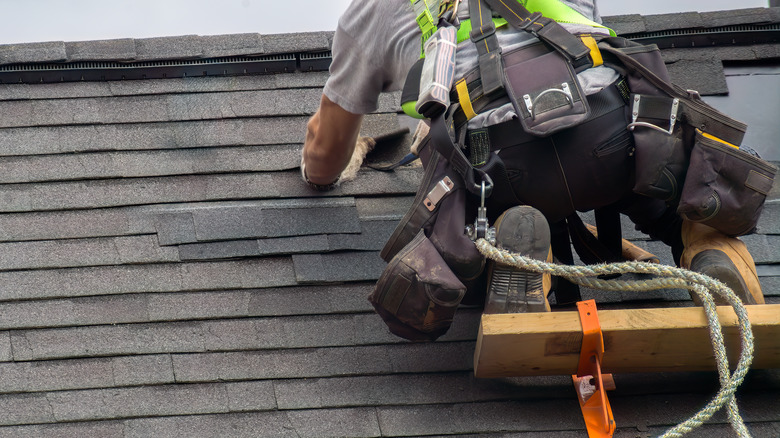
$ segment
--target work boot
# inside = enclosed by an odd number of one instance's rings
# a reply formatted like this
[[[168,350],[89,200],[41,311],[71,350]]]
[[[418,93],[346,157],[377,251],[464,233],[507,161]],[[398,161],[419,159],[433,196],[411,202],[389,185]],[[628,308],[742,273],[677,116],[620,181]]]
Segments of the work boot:
[[[685,248],[682,255],[680,263],[681,267],[710,276],[719,280],[731,288],[744,304],[761,304],[765,302],[753,259],[744,243],[739,239],[726,236],[713,228],[702,224],[684,220],[682,227],[682,239]],[[714,296],[717,305],[728,305],[727,301],[719,296]],[[690,293],[696,305],[701,305],[701,301],[695,293]]]
[[[551,311],[547,297],[551,284],[550,274],[540,274],[488,260],[488,288],[484,313],[514,313]],[[528,206],[516,206],[504,212],[496,221],[496,246],[507,251],[549,262],[552,258],[549,227],[546,218],[537,210]]]

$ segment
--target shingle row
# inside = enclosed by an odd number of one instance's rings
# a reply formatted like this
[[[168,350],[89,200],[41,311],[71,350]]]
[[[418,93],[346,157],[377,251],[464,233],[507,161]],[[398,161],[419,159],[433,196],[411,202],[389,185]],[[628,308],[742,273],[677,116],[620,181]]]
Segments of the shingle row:
[[[0,184],[91,179],[128,178],[140,177],[240,172],[276,171],[297,168],[300,163],[300,146],[296,144],[255,147],[229,147],[152,151],[114,152],[97,152],[80,154],[8,157],[4,160],[4,171],[0,179]]]
[[[202,204],[188,208],[184,206],[175,208],[158,218],[156,222],[160,244],[165,245],[223,240],[272,237],[298,236],[318,234],[361,233],[361,226],[354,200],[350,197],[338,198],[323,197],[317,198],[291,199],[210,204]]]
[[[421,174],[417,169],[400,169],[394,172],[361,171],[356,179],[328,193],[317,192],[303,184],[298,170],[274,172],[174,176],[150,178],[121,179],[0,185],[0,198],[5,201],[0,207],[3,213],[57,210],[91,209],[124,206],[244,199],[267,199],[364,195],[402,195],[416,192]]]
[[[161,223],[158,219],[160,215],[182,209],[191,209],[206,205],[219,205],[219,203],[202,203],[179,206],[171,205],[153,205],[143,206],[78,210],[7,213],[0,215],[0,242],[39,240],[74,239],[92,237],[107,237],[158,233]],[[397,221],[402,217],[411,203],[412,198],[408,196],[395,197],[391,196],[382,198],[362,197],[354,200],[360,220]]]
[[[40,126],[80,125],[100,124],[209,120],[252,117],[303,116],[313,114],[318,108],[322,90],[314,88],[287,90],[257,90],[208,93],[175,94],[69,99],[0,101],[0,109],[6,115],[0,122],[0,128]],[[394,112],[398,110],[398,101],[388,97],[379,100],[379,112]]]
[[[0,101],[13,100],[44,100],[70,98],[105,97],[218,92],[223,91],[276,90],[302,88],[323,88],[328,75],[326,72],[309,72],[305,73],[293,73],[231,77],[200,77],[196,82],[189,78],[178,78],[114,81],[94,82],[75,82],[32,84],[0,84]]]
[[[628,34],[669,30],[690,29],[713,27],[730,26],[759,23],[760,24],[780,21],[780,12],[775,8],[752,8],[724,11],[671,13],[665,14],[642,15],[634,14],[602,17],[604,25],[612,28],[619,34]]]
[[[472,369],[471,358],[474,342],[443,342],[432,344],[405,344],[366,346],[314,348],[216,353],[159,354],[56,360],[47,361],[43,364],[36,362],[0,362],[0,394],[157,385],[180,383],[200,383],[253,380],[326,378],[336,376],[384,375],[393,376],[400,373],[462,372],[457,378],[462,380]],[[491,381],[480,381],[480,388],[489,387]],[[286,380],[290,386],[302,380]]]
[[[0,156],[60,154],[76,152],[135,151],[163,149],[209,148],[235,146],[302,144],[306,129],[307,115],[290,117],[273,117],[154,123],[140,123],[97,125],[33,127],[0,129]],[[376,135],[391,131],[397,127],[396,116],[392,114],[367,115],[363,127],[363,135]]]
[[[381,250],[395,228],[398,220],[372,220],[360,222],[360,233],[343,234],[294,235],[290,237],[271,238],[252,240],[232,240],[204,243],[181,244],[177,246],[180,260],[204,260],[228,258],[321,252],[325,253],[344,250],[375,251]]]
[[[12,329],[98,325],[117,323],[135,323],[274,316],[332,314],[363,312],[371,312],[372,308],[367,299],[374,286],[373,282],[325,286],[299,286],[252,289],[155,293],[121,294],[51,299],[34,299],[21,301],[5,302],[0,307],[0,329]]]
[[[0,406],[5,414],[0,421],[2,425],[46,423],[155,416],[205,414],[251,411],[265,411],[275,409],[275,404],[273,383],[269,381],[240,382],[200,384],[184,384],[116,389],[105,389],[10,395],[0,395]]]
[[[249,318],[138,324],[123,324],[45,329],[14,330],[9,333],[14,361],[24,361],[126,355],[142,355],[172,353],[198,353],[216,351],[229,351],[354,346],[405,342],[389,332],[382,320],[372,313],[364,314],[323,315],[289,317]],[[445,341],[475,340],[480,313],[469,310],[463,310],[457,314],[451,330],[440,340]]]
[[[206,36],[191,35],[134,39],[121,39],[74,42],[50,42],[0,45],[0,64],[64,62],[93,61],[139,61],[207,58],[248,55],[262,55],[280,53],[319,51],[330,50],[332,32],[310,32],[304,33],[265,35],[252,33],[242,34]]]
[[[0,301],[46,298],[56,298],[151,292],[175,292],[193,290],[215,290],[246,289],[297,285],[293,265],[289,257],[258,258],[235,261],[188,263],[163,263],[140,265],[121,265],[75,268],[47,269],[0,272],[0,281],[4,286],[0,292]]]

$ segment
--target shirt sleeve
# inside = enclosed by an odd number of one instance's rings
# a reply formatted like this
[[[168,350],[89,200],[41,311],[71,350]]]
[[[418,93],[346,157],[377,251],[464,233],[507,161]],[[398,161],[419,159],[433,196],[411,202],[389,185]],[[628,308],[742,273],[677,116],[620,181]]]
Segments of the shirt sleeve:
[[[377,110],[379,97],[382,92],[399,90],[402,86],[408,71],[419,56],[420,44],[420,31],[414,19],[414,15],[408,0],[355,0],[340,18],[333,40],[330,74],[323,91],[329,99],[347,111],[356,114],[366,114]]]

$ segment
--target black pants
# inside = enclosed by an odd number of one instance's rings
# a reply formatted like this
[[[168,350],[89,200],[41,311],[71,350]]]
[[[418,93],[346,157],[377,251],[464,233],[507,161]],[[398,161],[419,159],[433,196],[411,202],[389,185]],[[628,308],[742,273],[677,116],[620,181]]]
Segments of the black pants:
[[[618,94],[617,104],[614,86],[588,98],[594,115],[586,122],[573,128],[542,138],[526,135],[518,121],[506,122],[500,126],[488,128],[491,144],[495,154],[486,165],[496,185],[487,205],[492,222],[498,214],[514,205],[523,204],[532,206],[540,210],[551,224],[558,223],[577,211],[583,212],[607,206],[624,214],[635,224],[637,229],[655,239],[663,241],[671,247],[675,262],[679,262],[683,247],[680,233],[682,221],[674,206],[668,206],[664,201],[635,194],[632,190],[634,183],[634,146],[632,134],[626,127],[629,122],[629,110]]]

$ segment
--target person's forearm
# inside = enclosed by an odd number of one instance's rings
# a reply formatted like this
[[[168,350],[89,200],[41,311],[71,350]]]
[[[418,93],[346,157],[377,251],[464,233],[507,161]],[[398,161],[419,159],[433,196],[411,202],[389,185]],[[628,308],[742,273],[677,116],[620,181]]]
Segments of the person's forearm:
[[[314,184],[328,184],[335,181],[348,164],[352,155],[362,120],[362,116],[349,113],[328,99],[323,95],[320,108],[309,121],[302,155],[307,178]]]

